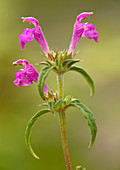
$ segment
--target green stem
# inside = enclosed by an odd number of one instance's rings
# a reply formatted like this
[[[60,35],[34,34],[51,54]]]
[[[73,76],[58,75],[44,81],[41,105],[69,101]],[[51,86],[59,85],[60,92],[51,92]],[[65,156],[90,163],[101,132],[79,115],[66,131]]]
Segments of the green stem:
[[[65,158],[67,169],[68,170],[72,170],[70,160],[68,149],[67,145],[67,141],[66,128],[66,120],[65,113],[66,112],[63,111],[59,112],[59,116],[61,131],[61,135],[63,150]],[[61,74],[58,74],[57,78],[58,88],[58,95],[59,99],[63,99],[64,93],[63,95],[64,89],[64,76],[61,72]]]

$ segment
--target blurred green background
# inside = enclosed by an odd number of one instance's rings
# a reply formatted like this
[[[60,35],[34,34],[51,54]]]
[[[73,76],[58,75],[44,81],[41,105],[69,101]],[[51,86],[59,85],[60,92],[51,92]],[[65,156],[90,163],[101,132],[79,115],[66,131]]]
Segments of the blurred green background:
[[[0,170],[65,170],[66,168],[62,149],[58,115],[47,114],[42,117],[37,121],[33,129],[32,138],[32,146],[41,159],[37,160],[32,157],[28,151],[25,145],[24,135],[26,126],[28,121],[41,107],[37,106],[43,102],[39,96],[36,84],[26,87],[19,88],[13,84],[15,78],[15,74],[21,67],[16,67],[12,66],[12,62],[25,58],[34,65],[39,62],[44,60],[40,53],[42,49],[36,41],[28,43],[23,51],[21,51],[18,37],[26,27],[32,27],[27,23],[21,23],[21,16],[31,16],[36,17],[39,21],[50,48],[53,50],[63,50],[68,48],[71,38],[74,23],[78,14],[87,11],[93,11],[94,15],[85,20],[90,23],[94,23],[95,27],[99,32],[99,42],[97,43],[86,38],[82,38],[77,45],[76,51],[80,50],[76,57],[83,60],[79,65],[85,69],[91,76],[94,80],[96,89],[94,97],[89,97],[89,88],[85,80],[78,73],[66,73],[65,78],[65,95],[70,94],[78,98],[92,110],[95,115],[98,128],[98,132],[94,146],[89,151],[88,146],[90,138],[90,131],[86,121],[78,109],[69,109],[66,114],[67,116],[67,121],[68,143],[73,170],[75,170],[75,165],[81,165],[89,170],[120,170],[120,114],[119,110],[120,104],[120,35],[120,0],[88,0],[84,1],[80,0],[58,0],[43,0],[23,0],[19,1],[11,0],[5,0],[0,2],[0,18],[1,24],[0,28],[1,32],[0,41],[0,95],[1,99],[0,104]],[[56,80],[56,75],[52,72],[47,79],[47,83],[51,89],[57,89]],[[42,66],[36,66],[36,68],[39,72]]]

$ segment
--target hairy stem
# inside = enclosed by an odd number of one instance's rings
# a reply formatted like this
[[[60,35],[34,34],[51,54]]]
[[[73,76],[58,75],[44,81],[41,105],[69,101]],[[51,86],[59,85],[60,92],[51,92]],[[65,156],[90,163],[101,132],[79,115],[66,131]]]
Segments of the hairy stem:
[[[72,169],[71,166],[69,154],[67,145],[67,141],[66,128],[66,120],[65,113],[66,112],[62,111],[60,113],[59,111],[59,116],[61,131],[61,135],[63,150],[65,158],[67,169],[67,170],[71,170]],[[63,99],[64,93],[63,95],[64,91],[64,75],[62,74],[58,74],[57,78],[58,90],[58,95],[59,99]]]

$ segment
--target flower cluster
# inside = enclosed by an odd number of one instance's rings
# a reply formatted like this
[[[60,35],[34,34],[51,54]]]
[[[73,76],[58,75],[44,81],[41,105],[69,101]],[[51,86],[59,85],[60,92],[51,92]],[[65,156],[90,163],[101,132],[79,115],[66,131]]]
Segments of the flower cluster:
[[[73,56],[73,53],[78,42],[81,37],[87,37],[88,39],[92,39],[97,42],[98,40],[98,31],[96,31],[93,24],[86,23],[82,23],[81,21],[90,15],[94,13],[92,12],[84,12],[77,16],[76,23],[75,21],[74,27],[73,34],[69,49],[68,48],[67,55],[72,54]],[[43,50],[45,54],[46,58],[50,59],[49,57],[51,53],[48,46],[42,31],[40,26],[38,24],[38,20],[32,17],[22,17],[23,21],[23,22],[27,22],[31,23],[36,27],[34,28],[24,29],[24,32],[19,36],[21,48],[23,50],[26,43],[27,43],[33,40],[33,37],[39,43]],[[38,75],[39,75],[35,69],[28,61],[24,60],[19,60],[15,62],[12,64],[17,65],[21,65],[25,66],[25,68],[20,70],[20,72],[17,72],[16,75],[16,79],[14,82],[14,84],[18,86],[18,87],[25,86],[29,85],[33,83],[33,81],[36,82],[38,81]],[[45,83],[44,87],[44,91],[47,96],[49,90],[50,93],[50,91]]]

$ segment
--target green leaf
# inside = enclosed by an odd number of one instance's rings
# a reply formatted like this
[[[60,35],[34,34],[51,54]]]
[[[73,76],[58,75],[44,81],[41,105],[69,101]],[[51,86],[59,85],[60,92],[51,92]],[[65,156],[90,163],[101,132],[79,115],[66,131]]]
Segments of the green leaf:
[[[46,78],[48,74],[55,66],[50,66],[52,67],[49,66],[47,66],[42,69],[38,79],[38,89],[41,97],[45,100],[45,96],[43,88],[45,81]]]
[[[77,59],[72,61],[68,64],[68,68],[72,66],[74,64],[78,62],[81,62],[79,61],[81,60]]]
[[[79,73],[81,73],[88,83],[90,85],[91,89],[91,96],[93,96],[94,92],[94,82],[93,81],[86,71],[79,67],[75,66],[74,66],[70,68],[71,71],[75,71]]]
[[[40,64],[41,64],[49,66],[49,63],[45,61],[43,62],[37,63]]]
[[[64,68],[67,64],[68,66],[69,67],[75,63],[81,61],[78,59],[66,59],[65,62],[64,60],[62,64]]]
[[[80,103],[80,101],[78,99],[72,98],[71,101],[73,103],[78,102],[76,103]]]
[[[26,143],[28,149],[32,155],[34,157],[38,159],[40,158],[34,153],[34,152],[32,148],[30,143],[31,141],[31,131],[34,124],[37,119],[42,115],[46,113],[50,112],[50,110],[42,110],[38,112],[29,120],[27,127],[26,128],[26,129],[25,135]]]
[[[39,104],[38,106],[48,106],[48,103],[41,103],[43,104]]]
[[[63,61],[63,64],[62,62],[63,67],[70,62],[74,60],[72,59],[65,59],[67,60]]]
[[[69,105],[69,106],[78,107],[76,108],[80,109],[83,115],[86,119],[90,128],[91,132],[91,139],[89,147],[90,148],[93,144],[94,143],[97,131],[97,128],[94,115],[93,114],[84,104],[80,103],[72,103],[70,104]]]
[[[65,101],[61,99],[57,102],[56,103],[53,108],[55,109],[56,108],[60,106],[61,104],[65,102]]]
[[[54,107],[53,109],[54,102],[52,101],[47,103],[49,104],[48,105],[51,112],[54,113]]]
[[[81,166],[76,166],[76,170],[87,170]]]
[[[48,60],[45,61],[47,62],[49,66],[52,66],[52,63]]]
[[[58,59],[56,57],[55,63],[58,68],[59,62],[58,64]]]

